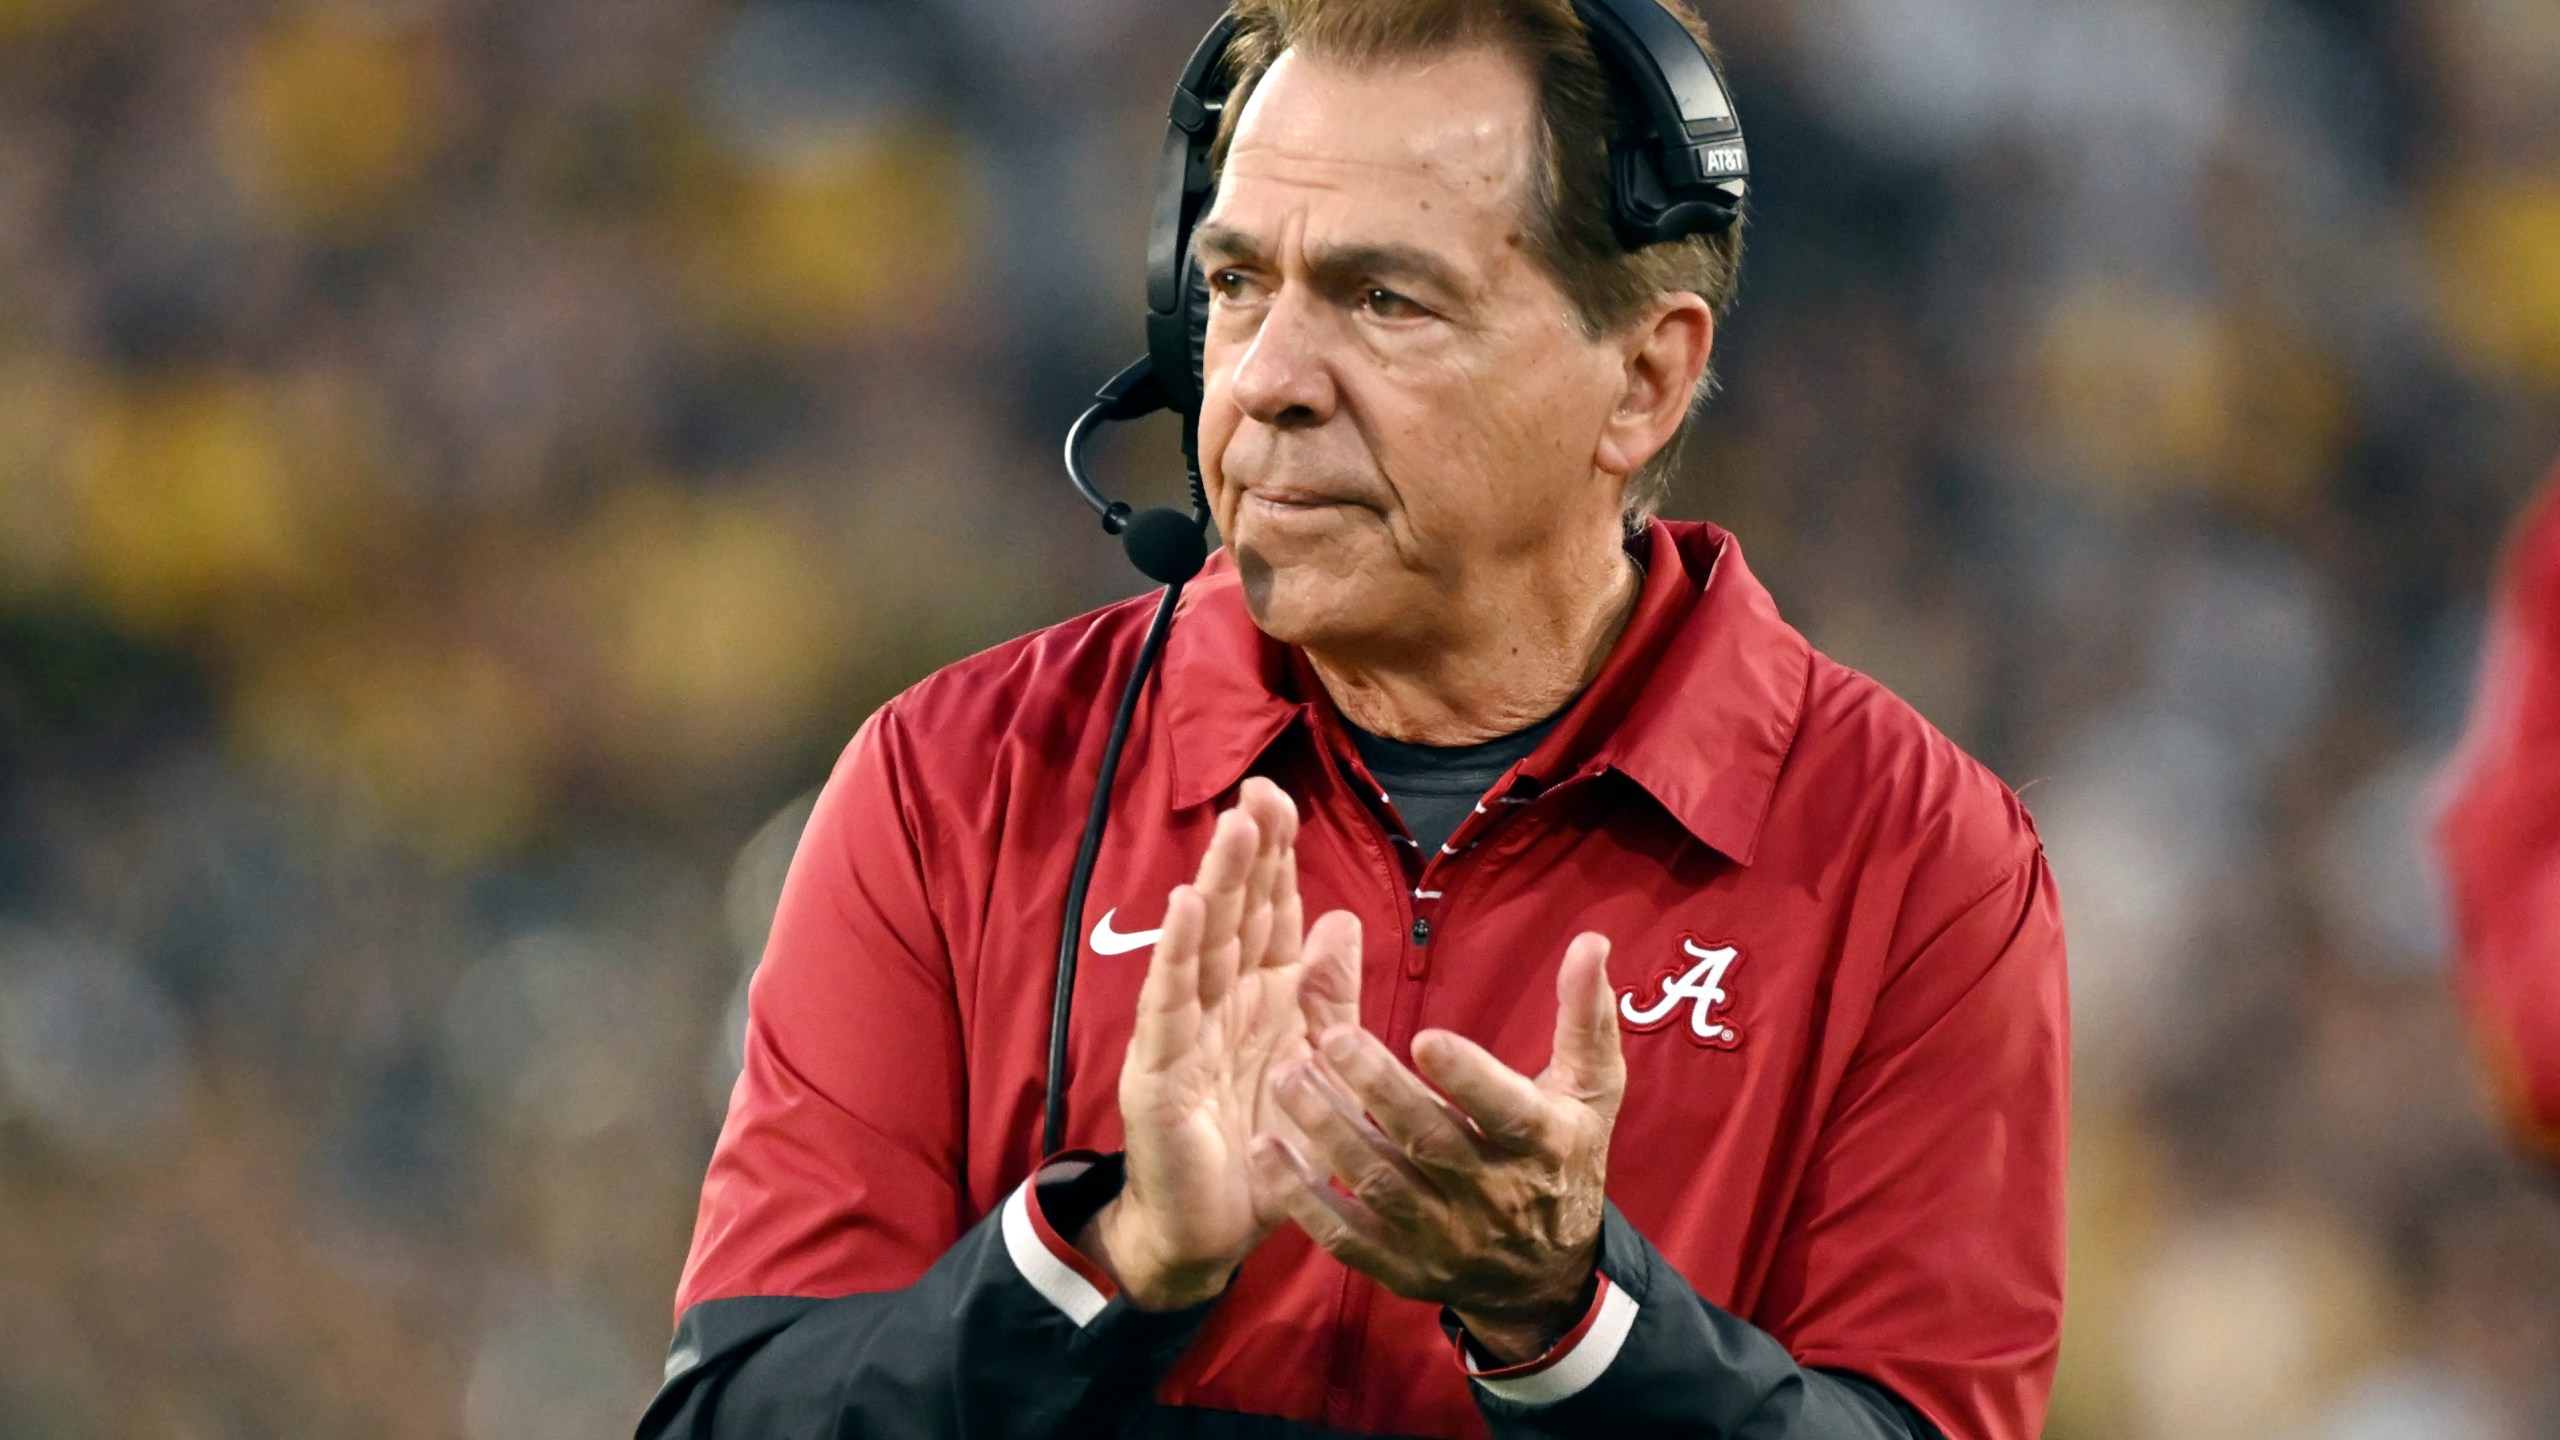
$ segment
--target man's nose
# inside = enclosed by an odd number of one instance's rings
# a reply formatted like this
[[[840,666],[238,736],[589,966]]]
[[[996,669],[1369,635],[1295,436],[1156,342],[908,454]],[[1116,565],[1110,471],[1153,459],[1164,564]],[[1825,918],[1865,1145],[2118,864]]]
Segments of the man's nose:
[[[1325,308],[1302,286],[1290,286],[1279,292],[1238,362],[1232,389],[1239,408],[1253,420],[1278,429],[1312,428],[1328,422],[1339,399],[1326,354],[1329,341]]]

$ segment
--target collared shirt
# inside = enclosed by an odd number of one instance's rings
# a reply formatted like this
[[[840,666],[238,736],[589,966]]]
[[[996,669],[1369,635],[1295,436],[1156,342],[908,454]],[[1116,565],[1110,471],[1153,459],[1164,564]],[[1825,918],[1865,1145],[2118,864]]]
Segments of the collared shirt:
[[[1466,1033],[1526,1074],[1545,1065],[1563,948],[1582,929],[1610,935],[1630,1078],[1612,1147],[1607,1189],[1619,1216],[1697,1296],[1775,1336],[1800,1362],[1872,1376],[1954,1436],[2027,1440],[2039,1431],[2059,1336],[2067,1024],[2060,934],[2049,875],[2028,818],[2009,791],[1879,685],[1818,655],[1780,618],[1731,537],[1709,525],[1654,524],[1641,540],[1649,574],[1625,633],[1584,698],[1431,855],[1398,841],[1336,713],[1300,656],[1253,626],[1231,566],[1216,563],[1190,589],[1131,739],[1090,901],[1070,1045],[1070,1145],[1102,1152],[1121,1146],[1115,1085],[1152,932],[1243,777],[1268,774],[1301,805],[1300,884],[1310,915],[1344,907],[1364,922],[1363,1022],[1401,1055],[1426,1026]],[[811,818],[753,994],[747,1062],[710,1173],[677,1308],[735,1296],[834,1296],[907,1287],[1023,1185],[1036,1162],[1058,912],[1111,707],[1145,629],[1145,602],[1129,602],[962,661],[891,703],[857,737]],[[1483,1435],[1487,1423],[1431,1306],[1391,1295],[1284,1226],[1256,1251],[1156,1389],[1157,1401],[1376,1435]],[[1024,1274],[1050,1264],[1076,1305],[1109,1299],[1109,1284],[1047,1231],[1034,1206],[1020,1225]]]

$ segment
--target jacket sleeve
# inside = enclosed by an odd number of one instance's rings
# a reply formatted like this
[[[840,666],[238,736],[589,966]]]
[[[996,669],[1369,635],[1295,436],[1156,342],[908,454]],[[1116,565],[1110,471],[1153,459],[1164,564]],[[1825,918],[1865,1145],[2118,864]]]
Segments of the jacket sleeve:
[[[740,1296],[701,1301],[685,1309],[668,1361],[666,1383],[638,1426],[640,1440],[787,1440],[825,1436],[975,1437],[1102,1436],[1124,1433],[1196,1332],[1209,1307],[1166,1315],[1137,1311],[1063,1241],[1049,1219],[1078,1225],[1119,1189],[1119,1159],[1071,1155],[1049,1165],[952,1246],[914,1283],[900,1290],[833,1297]]]
[[[1442,1318],[1471,1376],[1476,1400],[1497,1440],[1605,1434],[1615,1436],[1749,1437],[1753,1440],[1943,1440],[1938,1430],[1897,1396],[1863,1376],[1807,1368],[1766,1332],[1706,1302],[1612,1204],[1604,1218],[1598,1292],[1583,1321],[1544,1356],[1527,1364],[1499,1369],[1479,1369],[1452,1313]]]
[[[751,986],[745,1064],[706,1175],[696,1232],[677,1298],[678,1327],[663,1387],[638,1427],[639,1440],[796,1440],[853,1435],[989,1437],[1117,1433],[1136,1417],[1209,1308],[1165,1316],[1138,1311],[1066,1240],[1118,1190],[1118,1160],[1063,1156],[1027,1179],[988,1214],[973,1214],[963,1179],[963,1034],[952,969],[927,881],[925,828],[893,704],[864,725],[820,797],[793,862],[763,962]]]
[[[1476,1400],[1498,1435],[1678,1435],[1820,1440],[1945,1436],[1958,1440],[2030,1440],[2040,1432],[2060,1339],[2068,1018],[2054,885],[2039,849],[1922,941],[1885,982],[1859,1049],[1837,1091],[1763,1291],[1747,1322],[1702,1300],[1614,1207],[1604,1227],[1599,1295],[1579,1327],[1533,1365],[1475,1376]]]

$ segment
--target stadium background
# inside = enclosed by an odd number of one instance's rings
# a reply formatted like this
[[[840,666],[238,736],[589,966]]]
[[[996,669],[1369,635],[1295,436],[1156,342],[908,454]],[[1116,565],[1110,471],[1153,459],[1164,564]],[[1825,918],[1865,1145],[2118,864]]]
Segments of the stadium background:
[[[0,1432],[18,1440],[545,1439],[622,1434],[653,1385],[695,1191],[733,1059],[737,998],[809,791],[867,709],[947,659],[1136,588],[1056,473],[1055,443],[1078,395],[1134,352],[1143,213],[1167,80],[1212,12],[1197,0],[962,0],[722,5],[700,0],[0,0]],[[2027,793],[2066,887],[2079,1043],[2072,1295],[2056,1440],[2517,1440],[2560,1431],[2560,1193],[2501,1154],[2445,990],[2442,924],[2416,841],[2426,781],[2459,722],[2498,532],[2560,445],[2560,7],[2543,0],[1804,0],[1713,6],[1763,174],[1743,305],[1719,347],[1726,384],[1672,507],[1728,523],[1816,643],[1885,679]],[[1104,446],[1114,474],[1174,477],[1163,433]]]

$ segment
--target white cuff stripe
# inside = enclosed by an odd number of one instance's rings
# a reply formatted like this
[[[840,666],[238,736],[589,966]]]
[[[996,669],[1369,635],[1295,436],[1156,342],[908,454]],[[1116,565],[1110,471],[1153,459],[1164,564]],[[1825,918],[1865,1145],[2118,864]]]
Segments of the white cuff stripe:
[[[1638,1315],[1639,1306],[1622,1287],[1609,1285],[1589,1329],[1569,1352],[1541,1371],[1510,1379],[1492,1379],[1477,1375],[1474,1382],[1498,1398],[1524,1405],[1551,1405],[1575,1396],[1599,1378],[1618,1355]]]
[[[1081,1329],[1107,1306],[1107,1299],[1085,1278],[1052,1252],[1038,1234],[1030,1214],[1032,1182],[1027,1180],[1003,1204],[1000,1223],[1007,1252],[1026,1281]]]

